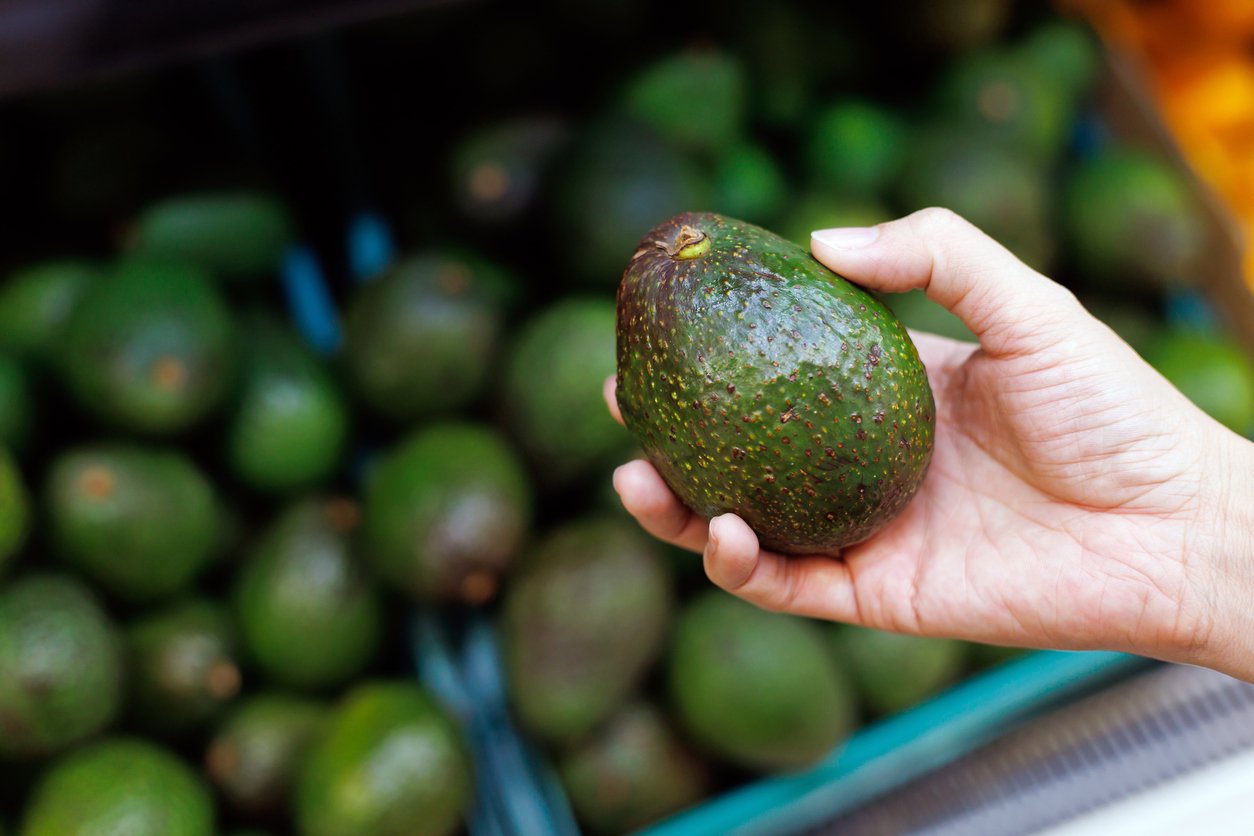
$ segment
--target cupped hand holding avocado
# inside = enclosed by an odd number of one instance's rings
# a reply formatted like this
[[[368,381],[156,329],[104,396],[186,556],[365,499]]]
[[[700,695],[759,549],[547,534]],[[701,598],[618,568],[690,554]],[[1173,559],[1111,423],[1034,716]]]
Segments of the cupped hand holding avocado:
[[[980,231],[948,210],[928,209],[880,226],[815,232],[812,253],[825,266],[871,290],[891,293],[919,289],[958,316],[979,339],[979,345],[912,333],[935,399],[934,453],[917,495],[898,515],[857,543],[808,555],[761,549],[759,536],[741,516],[724,512],[707,521],[682,502],[648,461],[632,461],[617,470],[613,481],[626,509],[654,536],[704,555],[706,571],[716,584],[764,608],[901,632],[1024,646],[1119,650],[1211,667],[1254,680],[1247,601],[1254,579],[1254,446],[1204,414],[1077,302],[1071,292],[1029,268]],[[606,399],[617,417],[620,399],[610,379]]]

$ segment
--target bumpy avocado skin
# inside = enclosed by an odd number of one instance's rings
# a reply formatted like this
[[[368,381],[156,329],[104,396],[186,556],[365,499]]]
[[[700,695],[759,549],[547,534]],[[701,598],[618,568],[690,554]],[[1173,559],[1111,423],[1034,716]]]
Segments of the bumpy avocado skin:
[[[691,508],[706,518],[734,511],[755,529],[764,547],[791,554],[830,550],[864,540],[900,512],[919,488],[931,460],[936,408],[923,364],[903,325],[873,296],[824,268],[802,248],[758,227],[713,214],[684,212],[655,228],[641,242],[623,278],[618,295],[618,402],[626,424],[669,486]]]

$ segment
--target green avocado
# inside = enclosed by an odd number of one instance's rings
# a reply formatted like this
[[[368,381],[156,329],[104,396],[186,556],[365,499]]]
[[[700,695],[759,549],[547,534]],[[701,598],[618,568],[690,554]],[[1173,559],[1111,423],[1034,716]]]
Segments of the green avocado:
[[[235,629],[228,609],[220,603],[206,599],[191,599],[143,616],[128,628],[131,714],[137,726],[158,734],[174,735],[201,727],[216,717],[239,694],[242,676],[236,658]]]
[[[558,763],[558,770],[575,813],[590,833],[617,834],[633,832],[656,820],[693,804],[710,793],[711,783],[708,767],[688,750],[656,707],[645,702],[634,702],[625,706],[588,740],[564,755]]]
[[[508,570],[527,535],[532,515],[532,495],[522,464],[503,439],[488,428],[472,424],[442,424],[420,430],[383,457],[367,482],[364,510],[364,534],[368,555],[377,574],[397,589],[420,600],[484,603],[496,594],[501,575]]]
[[[548,182],[548,175],[557,155],[570,141],[570,129],[563,121],[548,117],[530,117],[492,125],[463,140],[452,160],[453,184],[457,203],[469,217],[480,222],[501,223],[517,220],[536,208]]]
[[[712,185],[714,209],[722,213],[745,218],[755,223],[766,223],[778,216],[788,203],[788,185],[779,164],[765,147],[750,142],[741,142],[730,147],[715,160]]]
[[[571,297],[555,304],[524,325],[508,354],[503,383],[503,412],[510,429],[520,443],[541,482],[554,487],[568,486],[604,472],[624,459],[631,450],[631,437],[610,417],[603,400],[602,389],[605,379],[614,374],[614,304],[607,299]]]
[[[1064,227],[1077,268],[1099,288],[1119,289],[1146,285],[1153,287],[1194,284],[1207,241],[1200,210],[1183,178],[1167,161],[1141,150],[1113,149],[1089,159],[1072,171],[1064,184]]]
[[[191,461],[178,452],[118,445],[105,445],[64,451],[52,464],[46,485],[44,506],[49,538],[56,554],[117,597],[136,602],[149,602],[174,595],[188,588],[216,557],[222,513],[212,485]]]
[[[829,627],[830,641],[838,664],[848,672],[865,705],[874,712],[882,714],[895,713],[922,701],[957,679],[963,670],[967,659],[967,643],[955,640],[919,637],[842,624]]]
[[[1163,331],[1146,351],[1144,358],[1198,407],[1225,426],[1242,435],[1254,434],[1254,365],[1244,348],[1226,335],[1201,333],[1185,329],[1176,328]]]
[[[312,498],[293,503],[268,527],[236,579],[233,596],[236,620],[245,651],[268,681],[279,686],[304,689],[321,689],[341,685],[363,670],[376,655],[382,636],[382,603],[372,580],[367,576],[355,544],[361,513],[353,500]]]
[[[132,254],[160,261],[171,260],[201,266],[223,280],[246,280],[276,275],[284,252],[295,238],[294,222],[284,206],[271,195],[251,192],[223,192],[185,195],[168,198],[147,208],[136,221],[129,242]]]
[[[19,451],[25,447],[34,423],[35,396],[31,378],[23,364],[12,356],[0,353],[0,445]]]
[[[763,611],[724,592],[711,589],[697,598],[681,614],[668,651],[666,680],[672,709],[681,728],[695,741],[716,756],[752,770],[790,770],[807,766],[830,752],[856,725],[856,705],[853,690],[826,644],[819,625],[796,617]]]
[[[672,613],[674,592],[664,553],[632,523],[609,517],[570,522],[547,535],[525,558],[505,593],[501,618],[504,661],[510,699],[525,730],[548,743],[574,743],[611,715],[629,696],[659,652]]]
[[[206,751],[205,772],[235,811],[248,816],[272,816],[287,809],[293,790],[296,772],[310,746],[325,723],[328,711],[321,703],[279,692],[264,692],[246,700],[234,708],[216,732]]]
[[[446,253],[429,253],[404,259],[382,276],[362,286],[353,299],[346,318],[346,365],[351,383],[365,404],[378,414],[400,423],[455,412],[473,402],[486,388],[502,335],[506,306],[515,294],[515,281],[501,269],[476,257]]]
[[[245,332],[245,353],[240,392],[227,420],[226,436],[227,458],[234,473],[248,486],[267,493],[286,493],[315,486],[331,477],[343,461],[349,430],[349,406],[329,370],[288,326],[261,314],[248,320]]]
[[[223,402],[234,382],[237,360],[236,328],[221,296],[200,269],[183,265],[131,262],[118,267],[112,274],[89,285],[65,326],[60,347],[60,367],[67,386],[85,408],[112,425],[139,433],[165,435],[181,432],[205,418]]]
[[[793,202],[779,224],[780,234],[809,252],[813,231],[833,228],[874,226],[892,219],[894,214],[884,205],[872,200],[839,198],[821,193],[808,193]]]
[[[906,152],[909,130],[903,118],[885,107],[865,101],[850,99],[834,103],[818,114],[805,137],[805,160],[808,183],[846,199],[882,198],[887,188],[897,180]]]
[[[804,249],[766,230],[717,215],[686,212],[658,226],[643,239],[623,279],[618,298],[618,402],[626,425],[663,478],[685,504],[705,518],[735,511],[756,531],[764,547],[790,554],[833,550],[867,538],[901,511],[919,488],[931,459],[936,410],[925,370],[903,325],[872,295],[826,269]]]
[[[653,128],[665,139],[686,150],[698,152],[715,152],[725,149],[740,138],[744,131],[748,101],[748,88],[745,70],[734,56],[711,48],[692,48],[665,57],[646,67],[629,83],[624,95],[624,108],[630,115]]]
[[[1056,249],[1051,219],[1053,190],[1047,170],[968,130],[944,128],[919,131],[913,138],[898,186],[898,198],[907,212],[935,206],[951,209],[1004,245],[1028,265],[1040,270],[1048,268]]]
[[[29,531],[31,511],[29,496],[17,465],[4,445],[0,443],[0,575],[25,543]]]
[[[42,363],[50,359],[73,310],[90,284],[98,279],[102,271],[96,264],[83,260],[59,260],[34,265],[11,274],[0,286],[0,350],[13,353],[23,358]]]
[[[625,120],[611,120],[595,123],[575,145],[559,179],[555,204],[559,250],[566,255],[576,276],[588,287],[613,289],[640,236],[659,218],[705,202],[709,186],[694,163],[644,125]]]
[[[0,594],[0,758],[34,759],[56,753],[101,731],[113,721],[121,705],[124,667],[122,644],[118,632],[89,591],[76,581],[56,576],[30,576],[13,581]]]
[[[300,769],[294,803],[297,828],[303,836],[440,836],[459,832],[471,793],[471,768],[464,743],[454,723],[429,694],[417,685],[405,682],[380,682],[358,686],[336,707],[323,734],[315,741]]]
[[[1061,19],[1051,19],[1036,26],[1016,48],[1017,55],[1041,78],[1047,79],[1074,100],[1084,96],[1092,86],[1101,68],[1102,60],[1099,44],[1091,29],[1081,22]]]
[[[214,836],[214,804],[208,788],[192,770],[169,751],[143,740],[124,738],[111,738],[75,751],[51,767],[38,784],[26,811],[21,832],[22,836],[99,836],[104,833],[136,836]]]

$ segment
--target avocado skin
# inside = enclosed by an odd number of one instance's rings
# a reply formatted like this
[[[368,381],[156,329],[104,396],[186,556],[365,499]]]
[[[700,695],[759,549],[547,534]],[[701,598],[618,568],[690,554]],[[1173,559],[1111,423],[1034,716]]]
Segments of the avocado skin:
[[[12,273],[0,286],[0,350],[11,352],[24,359],[44,363],[52,356],[66,322],[89,285],[98,279],[103,270],[89,261],[68,259],[37,264]]]
[[[99,834],[124,834],[131,836],[211,836],[215,833],[213,800],[207,786],[174,753],[139,739],[111,738],[78,750],[52,766],[38,785],[28,807],[21,830],[22,836],[95,836]]]
[[[148,602],[170,597],[189,587],[214,559],[223,515],[212,485],[190,460],[178,452],[125,445],[104,445],[66,451],[52,464],[46,485],[44,505],[51,544],[60,558],[86,574],[112,594],[127,601]]]
[[[589,733],[629,696],[659,651],[673,611],[672,581],[660,550],[631,524],[614,518],[591,518],[567,524],[551,532],[524,558],[506,592],[501,615],[504,660],[510,698],[522,726],[542,741],[570,745]]]
[[[21,549],[28,535],[30,524],[30,500],[19,470],[11,455],[4,446],[0,444],[0,575]]]
[[[710,48],[692,48],[665,57],[646,67],[630,82],[624,96],[624,107],[633,116],[651,127],[675,146],[693,152],[713,152],[725,149],[740,138],[744,130],[747,112],[748,88],[745,71],[738,60],[731,55]]]
[[[377,682],[357,686],[334,710],[325,729],[311,747],[300,770],[294,802],[297,831],[304,836],[440,836],[456,832],[462,822],[471,792],[471,769],[463,741],[450,718],[423,688],[407,682]]]
[[[830,551],[867,538],[902,510],[922,483],[932,454],[935,408],[926,372],[903,325],[872,295],[827,270],[802,248],[758,227],[712,214],[684,213],[655,228],[641,243],[625,274],[618,295],[618,402],[626,425],[669,486],[692,509],[706,518],[729,512],[740,514],[757,533],[764,547],[787,553]],[[705,236],[710,249],[696,258],[671,257],[684,232]]]
[[[0,756],[22,760],[51,755],[93,735],[111,724],[121,706],[124,670],[122,639],[92,594],[77,581],[57,575],[35,575],[11,582],[0,595]]]
[[[844,200],[857,199],[872,200],[882,197],[888,185],[896,180],[904,158],[909,130],[903,118],[885,107],[861,100],[849,99],[835,103],[821,112],[807,132],[805,147],[805,159],[809,181]]]
[[[968,644],[957,640],[906,635],[843,624],[830,627],[829,638],[838,663],[847,670],[865,705],[874,712],[888,714],[904,710],[939,691],[961,674],[968,656]]]

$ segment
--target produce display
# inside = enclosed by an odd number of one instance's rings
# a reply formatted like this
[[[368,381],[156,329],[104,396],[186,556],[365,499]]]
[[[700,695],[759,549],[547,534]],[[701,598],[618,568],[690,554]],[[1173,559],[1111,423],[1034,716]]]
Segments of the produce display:
[[[709,585],[698,557],[653,540],[624,512],[610,484],[614,466],[643,454],[701,514],[737,510],[780,551],[834,549],[867,536],[910,500],[926,470],[934,431],[931,392],[906,328],[971,340],[963,324],[919,293],[880,296],[837,282],[806,253],[812,228],[871,224],[939,203],[964,214],[1030,264],[1064,283],[1200,406],[1238,433],[1254,432],[1254,367],[1195,290],[1206,229],[1175,163],[1104,138],[1089,100],[1100,60],[1090,32],[1041,8],[990,0],[951,5],[917,1],[907,22],[818,3],[736,3],[697,37],[678,28],[641,49],[628,37],[657,27],[635,4],[606,4],[624,41],[614,48],[582,4],[566,4],[552,42],[520,51],[514,30],[485,26],[477,36],[510,60],[510,79],[467,69],[466,90],[432,90],[432,109],[414,108],[411,67],[470,12],[428,10],[344,35],[367,121],[384,118],[372,144],[393,167],[344,191],[378,190],[403,251],[385,271],[351,281],[328,237],[343,236],[351,211],[318,211],[307,188],[246,174],[167,181],[145,172],[144,153],[163,158],[161,134],[134,115],[150,82],[104,89],[95,103],[61,93],[28,104],[29,112],[82,129],[56,146],[39,208],[65,218],[65,244],[35,236],[0,279],[0,831],[26,834],[302,833],[311,836],[434,836],[465,831],[478,782],[469,732],[417,677],[406,627],[412,612],[485,613],[495,626],[513,720],[556,773],[588,833],[623,834],[766,774],[800,770],[827,756],[863,724],[905,709],[1018,650],[890,634],[761,611]],[[578,33],[605,55],[584,93],[556,106],[514,107],[520,89],[567,78],[546,62]],[[282,266],[303,242],[321,257],[336,339],[311,341]],[[684,325],[684,310],[705,304],[727,313],[726,329],[699,332]],[[459,107],[485,102],[473,119],[426,120],[455,91]],[[870,72],[875,44],[901,56],[908,76]],[[625,429],[609,416],[602,385],[616,371]],[[689,276],[687,295],[656,296],[658,277]],[[683,398],[692,379],[722,391],[718,404]],[[438,134],[438,153],[411,153],[406,143]],[[842,476],[849,463],[867,466],[864,480]],[[694,437],[711,453],[686,458]]]

